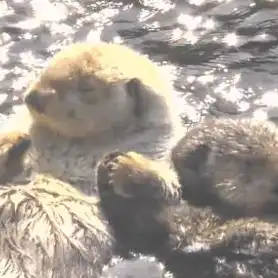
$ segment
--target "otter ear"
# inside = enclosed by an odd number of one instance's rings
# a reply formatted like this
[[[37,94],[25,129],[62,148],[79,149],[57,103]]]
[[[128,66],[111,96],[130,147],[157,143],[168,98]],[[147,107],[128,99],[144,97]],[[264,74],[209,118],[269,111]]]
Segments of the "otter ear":
[[[127,82],[126,85],[126,90],[134,102],[134,114],[136,117],[140,117],[143,113],[144,107],[143,103],[143,99],[142,94],[143,96],[143,90],[145,90],[144,86],[141,81],[137,78],[133,78]]]

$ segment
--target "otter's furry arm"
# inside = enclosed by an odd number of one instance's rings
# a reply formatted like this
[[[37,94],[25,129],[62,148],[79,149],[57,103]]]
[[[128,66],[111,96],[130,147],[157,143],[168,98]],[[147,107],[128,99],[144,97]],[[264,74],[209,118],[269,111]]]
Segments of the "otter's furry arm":
[[[3,184],[10,182],[23,171],[24,166],[23,165],[23,159],[31,144],[31,140],[29,134],[18,131],[10,131],[4,132],[3,130],[0,134],[0,183]]]

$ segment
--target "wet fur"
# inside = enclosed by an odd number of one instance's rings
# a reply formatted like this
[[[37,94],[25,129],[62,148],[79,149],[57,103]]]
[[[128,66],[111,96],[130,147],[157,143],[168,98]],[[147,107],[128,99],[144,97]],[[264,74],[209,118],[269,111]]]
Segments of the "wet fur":
[[[1,210],[1,228],[0,235],[1,249],[0,274],[8,276],[27,277],[98,277],[102,266],[109,261],[113,252],[111,234],[104,223],[94,199],[85,197],[62,181],[68,182],[88,194],[95,193],[95,174],[93,170],[98,159],[106,152],[115,149],[142,151],[154,157],[161,158],[165,156],[171,145],[171,141],[179,130],[180,124],[172,99],[172,89],[160,74],[158,68],[146,58],[123,46],[104,44],[97,45],[83,44],[76,44],[60,52],[50,61],[49,65],[30,86],[25,95],[25,106],[21,107],[5,126],[4,138],[13,132],[24,132],[32,143],[23,159],[24,172],[19,181],[25,180],[25,173],[31,179],[30,183],[15,185],[14,176],[9,180],[13,183],[0,190]],[[43,174],[38,179],[37,173]]]
[[[176,170],[179,175],[180,181],[183,186],[184,198],[194,205],[213,207],[217,213],[232,217],[249,216],[261,216],[267,213],[277,214],[278,210],[278,132],[277,128],[273,123],[266,121],[261,121],[254,119],[232,119],[222,118],[220,119],[208,119],[189,130],[173,149],[171,157]]]
[[[138,154],[132,153],[113,152],[105,156],[100,162],[98,169],[98,185],[102,209],[115,233],[115,238],[121,247],[120,254],[124,257],[130,250],[156,256],[177,278],[189,277],[194,278],[222,278],[226,277],[235,278],[275,278],[278,274],[278,247],[277,243],[278,231],[277,219],[260,220],[256,218],[226,219],[215,214],[208,208],[203,209],[192,206],[185,201],[180,199],[180,189],[178,184],[167,181],[168,175],[165,171],[154,173],[154,166],[150,171],[148,165],[154,163]]]
[[[100,277],[103,265],[108,263],[112,255],[114,241],[112,233],[107,227],[105,220],[98,208],[98,200],[94,197],[86,197],[68,184],[46,176],[38,176],[31,183],[0,187],[0,276],[24,278],[35,277],[63,277],[67,278],[88,277]]]
[[[96,44],[78,43],[67,47],[58,53],[50,60],[49,64],[29,87],[25,94],[25,101],[26,105],[14,118],[10,125],[15,125],[19,128],[23,119],[28,122],[30,135],[32,139],[32,146],[24,161],[26,172],[32,171],[49,174],[66,181],[78,187],[84,192],[90,194],[95,193],[95,185],[89,181],[95,180],[95,172],[90,170],[104,153],[118,149],[125,151],[132,150],[144,153],[157,158],[162,158],[169,154],[172,145],[179,138],[181,127],[180,120],[175,107],[172,87],[165,79],[158,67],[147,58],[122,45],[103,43]]]
[[[1,133],[0,136],[0,184],[4,184],[14,179],[21,174],[24,168],[23,161],[24,161],[24,157],[30,147],[31,143],[30,136],[29,138],[28,134],[14,131],[14,132]]]

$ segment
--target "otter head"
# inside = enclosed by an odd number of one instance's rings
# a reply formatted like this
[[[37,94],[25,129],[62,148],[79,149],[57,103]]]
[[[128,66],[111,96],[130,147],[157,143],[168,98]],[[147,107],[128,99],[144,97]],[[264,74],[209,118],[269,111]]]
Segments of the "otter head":
[[[255,119],[209,119],[192,128],[176,145],[172,150],[171,157],[172,161],[179,176],[180,182],[182,184],[183,198],[195,206],[199,206],[203,207],[210,206],[218,213],[230,217],[257,217],[272,214],[277,214],[278,210],[278,134],[277,127],[271,123],[264,121],[260,122]]]
[[[103,132],[111,132],[114,136],[116,131],[120,133],[126,130],[162,125],[169,120],[169,114],[172,109],[171,98],[171,91],[158,72],[158,68],[150,61],[127,47],[115,44],[102,43],[95,45],[84,43],[78,43],[66,48],[54,56],[47,67],[36,81],[30,86],[25,94],[25,101],[35,123],[48,128],[62,135],[70,137],[82,137],[92,134],[99,134]]]
[[[149,253],[161,248],[164,243],[168,242],[169,230],[166,222],[164,218],[164,211],[168,206],[177,204],[180,200],[180,188],[175,175],[160,164],[150,160],[137,153],[132,152],[124,153],[116,151],[106,155],[101,159],[97,169],[97,182],[99,193],[101,207],[114,231],[117,241],[127,248],[137,252]]]

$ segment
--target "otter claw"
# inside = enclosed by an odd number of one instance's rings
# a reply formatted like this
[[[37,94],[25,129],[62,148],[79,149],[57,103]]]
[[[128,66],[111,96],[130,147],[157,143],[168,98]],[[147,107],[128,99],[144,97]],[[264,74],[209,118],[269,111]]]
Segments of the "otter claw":
[[[114,162],[117,157],[123,155],[124,155],[124,153],[119,151],[114,151],[110,153],[105,155],[102,160],[102,164],[105,166],[111,164],[112,160]]]

